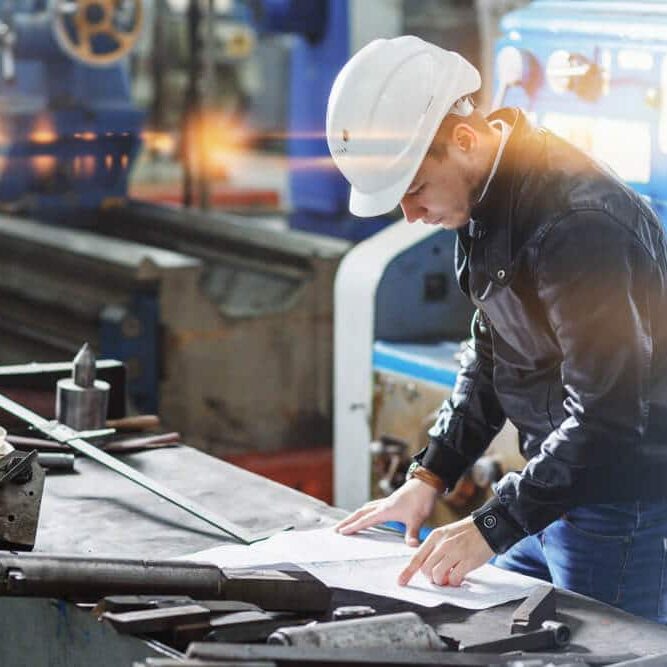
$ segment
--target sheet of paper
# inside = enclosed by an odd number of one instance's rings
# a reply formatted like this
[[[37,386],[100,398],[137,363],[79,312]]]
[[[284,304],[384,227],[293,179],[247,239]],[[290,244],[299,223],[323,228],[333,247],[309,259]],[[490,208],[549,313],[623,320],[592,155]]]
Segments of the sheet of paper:
[[[436,586],[418,572],[407,586],[401,587],[396,582],[399,573],[407,564],[410,558],[398,557],[366,560],[300,564],[300,565],[328,586],[359,591],[398,599],[425,606],[432,607],[445,603],[473,610],[484,609],[526,597],[534,587],[543,583],[533,578],[506,571],[487,564],[469,574],[460,587]]]
[[[335,532],[331,526],[307,531],[289,531],[279,533],[266,540],[248,546],[236,545],[224,545],[182,557],[178,559],[212,563],[222,567],[250,567],[284,562],[298,564],[306,562],[341,561],[370,559],[411,555],[416,549],[407,546],[402,538],[396,534],[378,530],[368,531],[352,536],[344,536]]]
[[[368,531],[352,536],[342,536],[334,532],[332,526],[308,531],[295,531],[280,533],[264,541],[249,546],[225,545],[181,557],[179,559],[210,563],[227,568],[258,567],[286,563],[297,564],[329,586],[386,596],[425,606],[435,606],[446,603],[469,609],[483,609],[526,597],[532,588],[542,583],[535,579],[485,565],[471,573],[460,587],[440,587],[432,584],[418,572],[408,586],[400,587],[396,582],[398,574],[409,561],[415,549],[406,545],[400,536],[382,531]]]

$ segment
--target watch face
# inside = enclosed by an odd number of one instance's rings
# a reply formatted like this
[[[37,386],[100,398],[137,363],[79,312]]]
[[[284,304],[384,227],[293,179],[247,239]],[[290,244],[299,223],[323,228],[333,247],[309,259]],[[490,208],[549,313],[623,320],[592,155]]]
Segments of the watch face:
[[[416,469],[420,466],[419,462],[415,461],[413,461],[408,468],[406,474],[406,479],[410,479],[410,478]]]

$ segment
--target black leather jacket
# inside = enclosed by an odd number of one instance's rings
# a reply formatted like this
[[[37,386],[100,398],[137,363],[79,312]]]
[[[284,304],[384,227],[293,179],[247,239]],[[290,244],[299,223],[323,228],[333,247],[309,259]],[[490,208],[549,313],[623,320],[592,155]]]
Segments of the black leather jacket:
[[[661,222],[643,199],[588,156],[546,130],[533,128],[520,111],[507,108],[491,116],[504,118],[513,128],[489,191],[473,211],[471,224],[458,234],[457,270],[460,286],[478,308],[473,321],[473,339],[463,359],[452,397],[445,402],[430,433],[430,445],[416,457],[452,488],[459,476],[481,455],[507,418],[519,429],[521,450],[528,463],[521,473],[507,473],[494,488],[495,496],[472,516],[491,547],[500,554],[525,535],[536,533],[575,505],[667,498],[667,242]]]

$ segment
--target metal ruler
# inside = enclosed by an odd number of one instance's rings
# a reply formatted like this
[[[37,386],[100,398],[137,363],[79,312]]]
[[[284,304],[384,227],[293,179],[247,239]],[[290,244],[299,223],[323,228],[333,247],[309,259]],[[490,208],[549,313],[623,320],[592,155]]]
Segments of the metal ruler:
[[[136,470],[78,436],[78,432],[60,422],[47,420],[0,393],[0,408],[20,419],[51,438],[94,460],[154,494],[164,499],[222,531],[236,540],[249,545],[290,527],[286,526],[261,532],[251,532],[236,524],[219,516],[187,498],[181,494],[166,487]]]

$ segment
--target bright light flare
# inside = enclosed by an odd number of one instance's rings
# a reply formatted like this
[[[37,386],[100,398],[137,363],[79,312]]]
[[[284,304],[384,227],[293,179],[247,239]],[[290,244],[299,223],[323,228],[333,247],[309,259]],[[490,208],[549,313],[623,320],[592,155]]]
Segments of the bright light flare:
[[[54,143],[58,137],[54,124],[51,118],[47,116],[38,116],[28,137],[31,142],[38,144],[47,144]]]
[[[51,155],[37,155],[30,158],[30,162],[33,172],[40,178],[47,178],[54,174],[56,169],[57,163],[56,157]]]
[[[231,117],[223,112],[212,110],[206,110],[198,116],[187,121],[185,129],[195,160],[202,168],[206,177],[213,179],[224,179],[227,175],[227,171],[246,155],[249,150],[250,139],[244,125],[238,118]]]
[[[146,148],[151,152],[164,157],[172,157],[176,151],[176,140],[173,134],[168,132],[160,131],[145,130],[142,134],[142,140]]]

